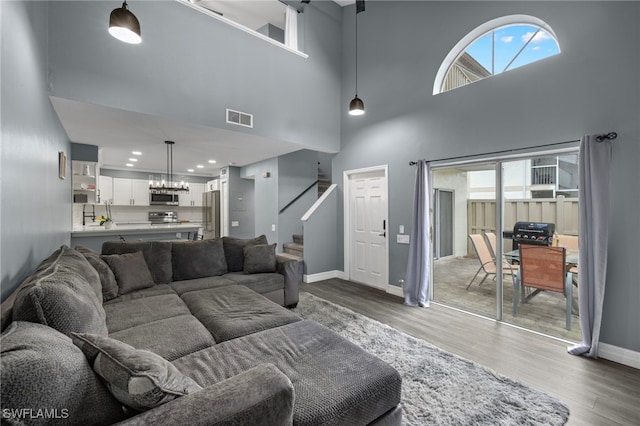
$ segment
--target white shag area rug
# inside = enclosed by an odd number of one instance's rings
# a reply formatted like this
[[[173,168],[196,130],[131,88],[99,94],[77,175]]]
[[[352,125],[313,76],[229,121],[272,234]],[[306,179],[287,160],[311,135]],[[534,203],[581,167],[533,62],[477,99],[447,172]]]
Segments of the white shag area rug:
[[[403,380],[401,405],[403,412],[403,425],[510,425],[565,425],[569,416],[569,407],[556,398],[492,371],[476,363],[462,358],[377,321],[308,293],[301,293],[298,306],[294,311],[304,318],[318,322],[392,365],[400,374]]]

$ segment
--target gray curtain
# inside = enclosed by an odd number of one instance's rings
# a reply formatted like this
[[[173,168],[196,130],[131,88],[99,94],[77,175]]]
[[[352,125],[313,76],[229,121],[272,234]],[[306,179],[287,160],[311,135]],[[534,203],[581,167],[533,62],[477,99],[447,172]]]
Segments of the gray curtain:
[[[568,348],[569,353],[597,358],[607,266],[608,229],[610,206],[610,183],[611,141],[596,142],[595,134],[581,138],[579,164],[579,186],[580,208],[579,213],[580,229],[579,233],[580,247],[578,266],[578,285],[580,320],[583,338],[581,343]]]
[[[426,160],[419,160],[416,166],[416,173],[413,208],[413,216],[410,240],[409,256],[404,288],[405,305],[427,307],[430,301],[429,285],[431,258],[430,231],[430,217],[429,213],[431,190],[428,177],[428,166]]]

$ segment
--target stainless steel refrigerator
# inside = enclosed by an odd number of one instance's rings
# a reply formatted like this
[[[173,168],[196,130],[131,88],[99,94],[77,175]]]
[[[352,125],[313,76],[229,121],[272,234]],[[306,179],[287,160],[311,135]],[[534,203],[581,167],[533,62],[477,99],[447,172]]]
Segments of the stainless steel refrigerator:
[[[209,191],[203,193],[203,235],[204,239],[219,238],[221,233],[220,214],[220,191]]]

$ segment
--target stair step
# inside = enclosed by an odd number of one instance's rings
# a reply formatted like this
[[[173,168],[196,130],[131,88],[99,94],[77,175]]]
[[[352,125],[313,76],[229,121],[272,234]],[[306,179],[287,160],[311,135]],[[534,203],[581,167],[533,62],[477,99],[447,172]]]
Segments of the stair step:
[[[277,256],[288,259],[292,260],[303,261],[303,258],[299,256],[294,255],[289,253],[278,253],[278,255]]]
[[[293,242],[297,244],[303,245],[304,244],[303,239],[303,235],[298,234],[294,234],[293,237]]]
[[[304,247],[302,244],[292,243],[285,243],[284,245],[283,243],[284,252],[287,253],[295,255],[303,258],[304,256]]]

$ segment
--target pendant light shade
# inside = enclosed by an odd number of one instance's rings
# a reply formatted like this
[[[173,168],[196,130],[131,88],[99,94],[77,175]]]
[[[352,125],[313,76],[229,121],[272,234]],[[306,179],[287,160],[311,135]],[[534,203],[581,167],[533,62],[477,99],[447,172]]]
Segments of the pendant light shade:
[[[141,41],[141,33],[139,21],[133,13],[129,11],[126,1],[124,1],[122,7],[114,9],[110,14],[109,25],[109,32],[112,36],[121,41],[132,44],[139,44]]]
[[[357,17],[358,13],[364,11],[364,0],[358,0],[356,3],[355,26],[355,87],[356,95],[351,101],[349,105],[349,114],[353,116],[359,116],[365,114],[364,102],[357,96],[358,82],[358,34]]]
[[[354,116],[363,115],[365,112],[364,103],[356,94],[355,98],[350,102],[349,110],[349,114]]]

